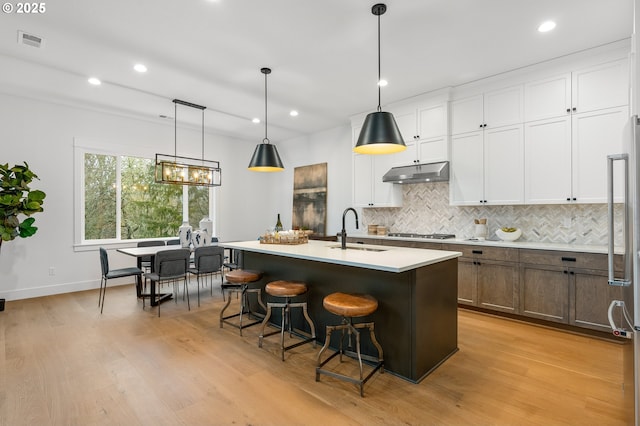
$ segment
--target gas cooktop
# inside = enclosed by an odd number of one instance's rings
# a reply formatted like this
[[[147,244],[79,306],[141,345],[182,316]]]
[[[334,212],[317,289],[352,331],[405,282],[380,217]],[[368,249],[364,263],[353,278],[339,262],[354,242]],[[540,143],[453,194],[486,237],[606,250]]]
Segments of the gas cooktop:
[[[431,234],[426,234],[404,233],[388,233],[387,235],[391,237],[415,238],[432,239],[442,239],[440,240],[456,238],[454,234],[441,234],[437,233]]]

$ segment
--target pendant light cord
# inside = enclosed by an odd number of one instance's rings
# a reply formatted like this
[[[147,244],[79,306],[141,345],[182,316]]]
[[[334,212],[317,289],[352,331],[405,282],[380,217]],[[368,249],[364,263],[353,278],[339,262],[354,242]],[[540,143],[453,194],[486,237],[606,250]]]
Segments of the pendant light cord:
[[[202,159],[204,163],[204,142],[205,126],[204,122],[205,118],[204,109],[202,111]]]
[[[174,102],[174,161],[176,161],[177,153],[177,104],[178,103]]]
[[[381,41],[380,30],[380,14],[378,14],[378,83],[377,81],[378,89],[378,104],[377,111],[381,113],[381,88],[380,84],[381,78],[381,44],[380,39]]]
[[[264,73],[265,77],[265,136],[263,140],[263,144],[266,140],[266,143],[270,143],[267,135],[268,124],[267,107],[267,77],[268,73],[266,72]]]

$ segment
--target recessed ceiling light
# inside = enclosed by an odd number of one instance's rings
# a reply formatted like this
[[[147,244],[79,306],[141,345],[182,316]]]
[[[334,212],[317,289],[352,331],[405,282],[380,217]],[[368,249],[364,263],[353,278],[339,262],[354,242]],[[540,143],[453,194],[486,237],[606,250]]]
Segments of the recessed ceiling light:
[[[252,123],[256,124],[260,123],[260,119],[258,118],[253,118],[252,121]]]
[[[384,87],[388,85],[388,84],[387,80],[383,79],[381,79],[378,83],[378,84],[380,87]]]
[[[290,116],[295,117],[299,115],[298,111],[294,110],[293,110],[291,111],[290,112]]]
[[[144,73],[147,72],[147,67],[143,64],[139,63],[133,66],[134,70],[140,73]]]
[[[546,21],[539,25],[538,30],[540,32],[547,32],[552,30],[556,27],[556,23],[553,21]]]
[[[88,80],[88,81],[91,85],[95,85],[96,86],[101,85],[101,81],[98,78],[94,77],[90,77]]]

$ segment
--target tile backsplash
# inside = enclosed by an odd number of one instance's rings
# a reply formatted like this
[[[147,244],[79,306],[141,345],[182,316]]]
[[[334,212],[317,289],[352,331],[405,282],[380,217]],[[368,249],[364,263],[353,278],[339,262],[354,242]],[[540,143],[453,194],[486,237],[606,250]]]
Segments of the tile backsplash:
[[[403,185],[403,208],[363,208],[364,227],[370,224],[386,226],[389,232],[440,233],[453,233],[459,238],[469,238],[474,236],[475,227],[474,219],[487,218],[488,237],[495,235],[495,230],[501,227],[514,227],[522,229],[520,240],[525,241],[556,243],[606,245],[608,232],[607,221],[607,204],[518,205],[500,206],[449,206],[449,182]],[[616,224],[621,224],[622,210],[621,205],[615,205]],[[620,244],[622,237],[621,226],[616,225],[616,244]]]

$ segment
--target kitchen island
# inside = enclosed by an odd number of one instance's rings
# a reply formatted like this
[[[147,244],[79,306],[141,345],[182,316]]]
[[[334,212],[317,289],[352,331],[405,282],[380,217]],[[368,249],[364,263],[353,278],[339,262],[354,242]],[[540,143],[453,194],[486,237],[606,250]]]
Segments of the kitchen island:
[[[367,319],[375,322],[376,335],[384,351],[385,370],[412,382],[419,382],[449,357],[457,351],[457,262],[460,252],[369,245],[349,244],[347,250],[342,250],[337,242],[311,241],[305,244],[293,245],[261,244],[258,240],[245,242],[221,243],[224,247],[243,251],[243,268],[264,271],[263,285],[272,280],[299,280],[307,283],[309,290],[307,294],[309,314],[314,322],[319,343],[325,342],[325,325],[337,325],[341,319],[323,310],[322,301],[325,296],[336,291],[370,294],[379,301],[378,310]],[[376,355],[375,347],[363,336],[362,353]],[[300,330],[305,330],[306,323],[294,312],[291,319]]]

